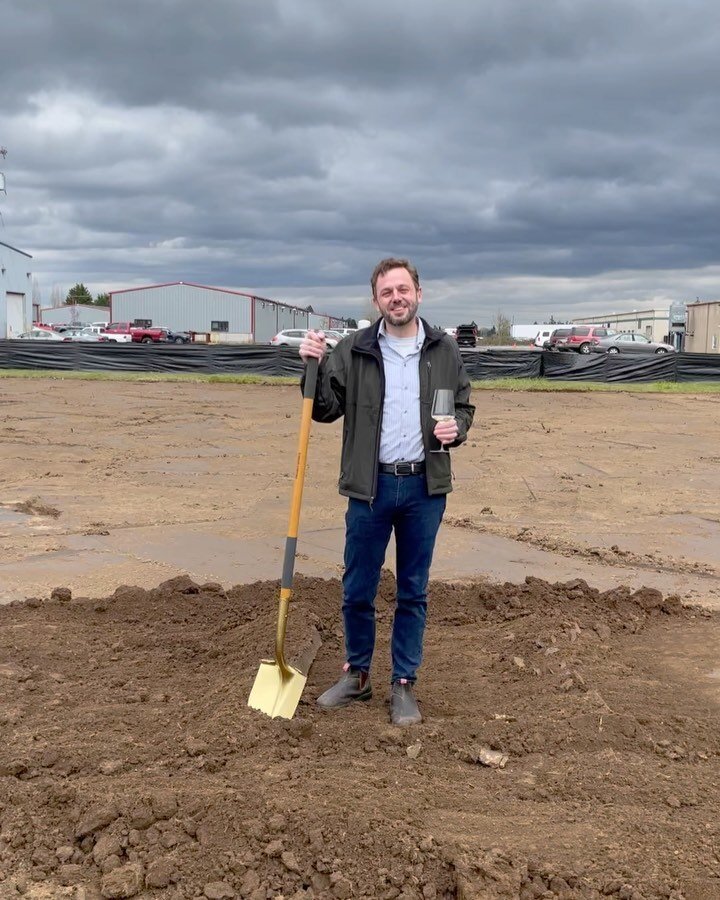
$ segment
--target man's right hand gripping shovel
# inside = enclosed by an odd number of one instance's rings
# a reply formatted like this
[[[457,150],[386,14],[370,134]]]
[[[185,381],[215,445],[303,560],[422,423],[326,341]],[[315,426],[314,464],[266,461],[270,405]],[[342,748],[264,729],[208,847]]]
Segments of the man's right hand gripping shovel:
[[[327,350],[327,345],[325,335],[323,331],[318,331],[310,330],[303,340],[300,346],[299,351],[301,359],[306,363],[312,358],[321,362]]]

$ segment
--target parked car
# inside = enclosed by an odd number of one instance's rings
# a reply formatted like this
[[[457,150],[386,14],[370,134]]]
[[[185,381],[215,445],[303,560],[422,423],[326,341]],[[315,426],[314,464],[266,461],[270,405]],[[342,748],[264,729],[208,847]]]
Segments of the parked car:
[[[540,348],[544,348],[546,343],[551,337],[558,326],[554,325],[549,326],[545,326],[538,332],[533,341],[533,346]]]
[[[594,344],[598,344],[599,340],[615,335],[614,331],[604,326],[590,325],[576,325],[571,327],[569,333],[556,343],[556,349],[560,351],[573,351],[585,354],[590,353]]]
[[[159,326],[165,333],[164,341],[170,343],[181,344],[190,343],[192,338],[190,333],[186,332],[175,331]]]
[[[476,347],[478,330],[473,322],[472,324],[461,324],[457,326],[455,336],[458,346]]]
[[[107,326],[104,333],[108,335],[112,340],[127,342],[148,343],[158,343],[164,341],[166,330],[158,327],[142,327],[126,322],[113,322]]]
[[[18,334],[15,339],[32,340],[55,341],[69,341],[70,337],[65,336],[54,331],[48,328],[43,327],[33,326],[29,331]]]
[[[55,331],[67,337],[71,337],[83,330],[84,325],[69,325],[63,324],[61,325],[46,326],[51,328]]]
[[[299,347],[302,341],[310,329],[284,329],[279,332],[271,339],[270,344],[276,346],[288,346]],[[328,347],[333,348],[336,346],[340,338],[336,336],[331,336],[332,332],[324,331]]]
[[[644,335],[634,332],[616,334],[601,340],[592,347],[593,352],[606,352],[610,354],[627,353],[640,353],[661,355],[677,351],[673,345],[662,342],[652,341]]]
[[[85,342],[110,342],[110,337],[108,336],[95,326],[88,326],[77,332],[73,333],[69,336],[71,340]]]
[[[555,351],[558,349],[557,344],[569,336],[570,332],[570,327],[564,327],[562,328],[557,328],[553,330],[549,338],[543,342],[543,348],[547,350]]]

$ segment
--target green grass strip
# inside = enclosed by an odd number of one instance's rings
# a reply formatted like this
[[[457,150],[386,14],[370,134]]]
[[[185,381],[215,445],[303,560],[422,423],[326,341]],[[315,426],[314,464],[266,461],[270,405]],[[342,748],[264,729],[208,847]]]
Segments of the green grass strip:
[[[223,383],[242,384],[279,385],[298,384],[298,376],[271,376],[247,374],[154,373],[99,371],[28,370],[0,369],[0,378],[131,382]],[[613,392],[686,394],[707,393],[720,393],[720,381],[690,382],[614,383],[590,382],[574,382],[540,378],[499,378],[471,382],[473,389],[515,392]]]

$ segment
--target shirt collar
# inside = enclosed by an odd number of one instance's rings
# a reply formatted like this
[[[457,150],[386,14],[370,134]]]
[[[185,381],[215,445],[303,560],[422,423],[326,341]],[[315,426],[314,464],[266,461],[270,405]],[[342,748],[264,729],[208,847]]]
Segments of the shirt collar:
[[[425,339],[425,331],[422,320],[418,315],[417,319],[418,325],[418,330],[415,339],[416,339],[415,343],[416,349],[421,349]],[[377,336],[387,339],[392,337],[387,334],[385,320],[381,318]]]

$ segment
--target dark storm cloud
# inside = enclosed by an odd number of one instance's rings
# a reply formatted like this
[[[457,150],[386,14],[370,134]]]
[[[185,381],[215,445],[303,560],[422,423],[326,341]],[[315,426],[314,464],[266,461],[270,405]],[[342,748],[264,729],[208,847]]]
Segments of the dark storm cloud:
[[[682,288],[682,281],[661,271],[687,270],[687,294],[708,285],[699,271],[719,264],[714,234],[720,189],[717,159],[720,16],[714,3],[631,0],[620,2],[433,2],[292,0],[189,2],[182,0],[53,3],[35,0],[4,12],[0,91],[5,114],[0,141],[11,150],[5,166],[10,191],[2,206],[8,242],[33,252],[42,285],[92,283],[101,288],[176,279],[259,289],[263,285],[297,295],[334,288],[337,304],[357,303],[375,259],[388,253],[409,254],[451,299],[450,322],[485,291],[492,309],[503,294],[534,319],[548,310],[544,285],[571,278],[577,286],[576,303],[593,284],[604,303],[618,269],[636,274],[623,278],[624,290],[658,294]]]

